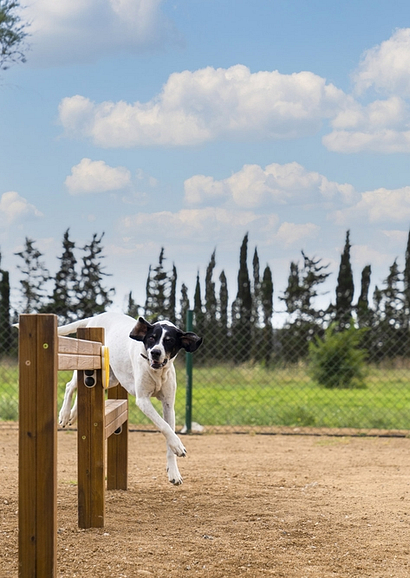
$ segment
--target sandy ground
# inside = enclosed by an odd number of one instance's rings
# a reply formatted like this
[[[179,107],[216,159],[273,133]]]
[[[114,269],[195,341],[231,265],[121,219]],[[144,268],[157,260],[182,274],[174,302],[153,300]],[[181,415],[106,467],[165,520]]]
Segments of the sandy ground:
[[[76,432],[59,432],[58,495],[58,577],[132,578],[137,577],[218,577],[351,578],[408,578],[410,574],[410,439],[261,435],[208,435],[183,437],[189,457],[179,460],[184,480],[183,486],[173,487],[167,480],[165,472],[165,445],[161,435],[153,433],[130,433],[129,491],[107,492],[105,529],[83,531],[77,529]],[[17,509],[18,505],[17,466],[18,431],[2,426],[0,432],[0,577],[16,577],[18,572],[17,533]]]

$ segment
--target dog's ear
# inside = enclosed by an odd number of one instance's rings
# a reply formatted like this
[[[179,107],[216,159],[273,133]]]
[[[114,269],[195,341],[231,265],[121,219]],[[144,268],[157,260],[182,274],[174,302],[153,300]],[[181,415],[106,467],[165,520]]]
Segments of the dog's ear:
[[[129,335],[129,337],[138,341],[143,341],[145,337],[147,332],[152,326],[149,322],[146,321],[143,317],[139,317],[136,324],[132,330]]]
[[[203,339],[192,332],[182,333],[181,340],[181,344],[184,349],[188,352],[193,353],[199,348],[202,343]]]

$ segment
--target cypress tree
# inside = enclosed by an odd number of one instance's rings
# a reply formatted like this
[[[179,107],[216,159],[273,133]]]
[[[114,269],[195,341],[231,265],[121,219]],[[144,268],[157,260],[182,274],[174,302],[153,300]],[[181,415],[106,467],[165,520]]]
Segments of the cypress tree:
[[[137,304],[132,295],[132,291],[130,291],[128,295],[127,314],[128,315],[136,319],[140,316],[139,312],[140,306]]]
[[[252,302],[251,287],[247,264],[247,257],[248,235],[247,233],[243,240],[240,251],[240,263],[238,275],[238,289],[236,298],[232,306],[232,327],[233,337],[234,359],[237,363],[249,360],[251,352],[250,344],[252,339],[252,327],[251,323],[252,313]]]
[[[79,315],[83,318],[102,313],[113,303],[110,297],[115,293],[114,288],[107,289],[103,286],[102,282],[105,276],[110,276],[105,272],[101,262],[104,257],[102,244],[101,244],[104,234],[103,232],[100,237],[96,234],[94,234],[90,243],[84,246],[83,250],[85,254],[82,259],[83,263],[81,270],[81,282],[79,290],[80,296],[78,307]]]
[[[167,274],[164,269],[164,249],[162,246],[159,257],[158,264],[155,268],[149,267],[149,272],[147,282],[147,296],[145,308],[145,315],[149,321],[153,322],[166,317],[166,294]]]
[[[219,333],[222,340],[227,340],[228,336],[228,304],[229,300],[228,293],[227,278],[223,269],[219,277],[220,284],[219,297],[218,309]]]
[[[409,230],[405,255],[405,266],[403,276],[403,280],[404,288],[403,286],[404,308],[404,313],[406,322],[408,329],[410,326],[410,232]]]
[[[349,229],[346,233],[346,237],[344,249],[341,258],[337,282],[336,295],[335,318],[338,324],[339,329],[342,329],[349,325],[352,313],[352,305],[354,290],[353,276],[350,258],[350,233]]]
[[[384,287],[378,291],[377,299],[378,299],[379,318],[378,327],[379,338],[378,345],[378,352],[381,357],[389,357],[393,358],[397,356],[407,354],[407,346],[408,340],[406,322],[403,305],[404,299],[402,288],[402,276],[397,263],[397,258],[389,268],[389,274],[384,281]]]
[[[318,296],[318,286],[326,281],[330,273],[326,272],[328,265],[322,265],[320,258],[309,258],[302,250],[303,267],[300,271],[298,263],[291,262],[288,284],[283,297],[278,298],[286,303],[287,311],[294,315],[279,332],[284,358],[293,361],[308,354],[308,342],[323,331],[322,322],[324,311],[315,309],[312,302],[314,298]]]
[[[10,351],[12,347],[11,319],[10,302],[10,289],[9,272],[1,269],[1,252],[0,254],[0,356]]]
[[[287,287],[284,293],[284,296],[279,298],[281,300],[285,302],[287,310],[290,314],[294,313],[301,310],[302,306],[302,288],[300,282],[300,274],[298,262],[290,262],[290,270],[288,278],[288,282]]]
[[[373,301],[375,314],[376,314],[379,319],[381,316],[381,309],[382,295],[382,291],[376,284],[373,294]]]
[[[273,345],[272,323],[273,307],[273,286],[272,273],[270,268],[267,264],[263,273],[263,277],[261,285],[261,300],[263,315],[263,347],[261,348],[266,366],[269,366],[271,360]]]
[[[253,266],[253,283],[252,306],[252,321],[254,326],[257,327],[260,321],[261,295],[260,265],[258,253],[257,248],[255,248],[252,264]]]
[[[215,284],[213,281],[213,272],[216,265],[215,255],[216,251],[214,250],[211,256],[211,258],[206,270],[205,283],[205,312],[207,325],[211,327],[215,325],[217,304],[215,290]]]
[[[77,316],[77,307],[79,291],[80,291],[76,268],[77,261],[74,254],[75,243],[70,240],[69,235],[69,229],[67,229],[63,238],[63,252],[60,258],[60,267],[54,279],[55,283],[53,293],[49,302],[42,310],[44,312],[57,313],[61,323],[68,323],[74,320]]]
[[[22,265],[16,265],[23,277],[20,281],[22,297],[20,305],[20,309],[22,313],[33,313],[41,311],[45,303],[45,298],[47,294],[46,289],[46,284],[50,277],[49,272],[41,259],[43,255],[35,246],[35,241],[26,237],[25,240],[24,250],[14,254],[24,260]]]
[[[164,247],[161,248],[157,267],[152,268],[150,264],[146,285],[145,317],[151,322],[163,319],[168,319],[174,323],[176,319],[176,295],[177,271],[174,264],[172,270],[169,274],[165,269],[164,264],[165,259],[164,252]]]
[[[371,312],[369,306],[369,291],[371,275],[371,267],[372,266],[368,265],[363,268],[361,276],[361,292],[356,307],[359,327],[367,327],[371,322],[370,316]]]
[[[205,303],[203,336],[204,338],[204,343],[202,357],[205,359],[210,359],[215,358],[218,347],[217,339],[215,339],[215,333],[217,325],[216,321],[217,303],[215,291],[215,284],[213,280],[213,274],[216,264],[215,255],[217,250],[214,250],[206,270],[205,279]]]
[[[261,329],[261,291],[260,268],[259,258],[257,248],[255,248],[252,263],[253,276],[252,291],[252,303],[251,326],[252,335],[251,342],[251,358],[258,362],[263,357],[262,348],[263,350],[262,343],[263,337]]]
[[[188,294],[188,289],[187,287],[183,282],[181,288],[180,311],[180,319],[179,324],[181,329],[184,329],[186,326],[187,316],[187,312],[190,308],[190,304]]]
[[[172,272],[170,278],[169,282],[170,286],[168,302],[167,311],[167,317],[171,322],[176,323],[176,296],[177,274],[177,270],[175,264],[173,264]]]
[[[145,317],[149,320],[151,317],[151,312],[153,308],[153,297],[151,289],[152,283],[152,268],[150,264],[149,267],[146,284],[146,297],[144,309],[144,313]]]
[[[397,262],[396,258],[389,269],[389,274],[384,282],[386,287],[383,290],[384,310],[385,316],[392,325],[392,320],[400,321],[403,312],[402,308],[403,300],[402,292],[400,288],[400,284],[402,279]]]
[[[199,272],[197,274],[195,290],[194,297],[194,306],[193,313],[194,319],[193,323],[195,332],[202,336],[204,332],[204,316],[202,304],[201,291]]]
[[[321,311],[316,311],[313,307],[312,300],[319,295],[317,288],[318,286],[326,281],[330,274],[326,272],[328,265],[321,265],[322,259],[318,258],[309,258],[302,250],[302,254],[304,261],[301,286],[302,294],[301,311],[307,318],[316,319],[323,316]]]

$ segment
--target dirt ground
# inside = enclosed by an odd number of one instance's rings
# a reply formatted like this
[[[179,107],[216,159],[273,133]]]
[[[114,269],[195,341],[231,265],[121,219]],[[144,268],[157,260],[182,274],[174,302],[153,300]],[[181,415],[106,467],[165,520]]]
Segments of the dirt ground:
[[[173,487],[167,480],[164,467],[165,445],[161,435],[153,433],[130,433],[129,488],[127,492],[108,492],[106,499],[106,524],[104,530],[77,530],[76,494],[76,432],[59,432],[58,495],[58,577],[138,578],[142,577],[169,578],[197,576],[215,578],[246,577],[323,578],[408,578],[410,574],[410,439],[216,434],[184,437],[189,457],[179,461],[184,480],[183,486]],[[17,577],[17,510],[18,504],[17,467],[18,429],[2,426],[0,432],[0,577]]]

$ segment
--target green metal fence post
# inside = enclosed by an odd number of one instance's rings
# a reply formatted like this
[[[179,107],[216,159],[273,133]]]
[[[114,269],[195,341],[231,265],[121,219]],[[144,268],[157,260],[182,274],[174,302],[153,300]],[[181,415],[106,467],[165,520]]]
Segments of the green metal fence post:
[[[186,352],[186,394],[185,417],[185,425],[186,433],[191,433],[192,423],[192,392],[193,378],[192,380],[193,366],[192,353]],[[193,325],[193,311],[188,309],[186,317],[186,331],[192,331]]]

